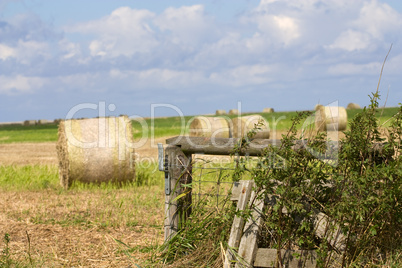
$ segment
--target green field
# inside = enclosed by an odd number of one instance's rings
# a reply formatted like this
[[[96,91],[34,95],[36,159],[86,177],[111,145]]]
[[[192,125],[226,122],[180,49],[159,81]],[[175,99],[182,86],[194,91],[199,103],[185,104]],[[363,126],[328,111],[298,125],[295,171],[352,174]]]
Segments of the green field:
[[[194,116],[186,116],[182,118],[178,117],[172,117],[148,119],[144,119],[140,121],[132,121],[134,139],[137,139],[143,137],[143,135],[147,137],[159,137],[180,135],[188,133],[188,127],[191,121]],[[57,141],[57,132],[58,126],[55,124],[44,125],[24,126],[20,125],[6,126],[0,126],[0,143],[37,142],[52,142]],[[271,130],[284,131],[288,129],[291,125],[291,120],[296,114],[296,112],[277,112],[273,113],[260,113],[268,122]],[[390,118],[398,112],[398,108],[397,107],[378,109],[377,117],[380,118],[380,124],[385,123],[384,126],[388,126]],[[361,110],[357,109],[358,110],[348,110],[348,120],[354,117]],[[232,115],[227,117],[231,118],[236,117]]]

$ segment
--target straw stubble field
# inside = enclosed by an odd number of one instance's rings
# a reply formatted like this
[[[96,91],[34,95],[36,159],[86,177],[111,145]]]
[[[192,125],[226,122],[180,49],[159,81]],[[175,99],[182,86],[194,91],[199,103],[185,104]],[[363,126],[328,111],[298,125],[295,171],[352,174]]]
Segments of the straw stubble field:
[[[9,250],[11,262],[24,267],[28,264],[33,263],[32,267],[129,267],[136,263],[141,263],[148,257],[148,253],[142,253],[142,249],[159,244],[162,236],[160,226],[163,214],[161,203],[163,196],[156,187],[146,189],[137,188],[139,192],[135,193],[129,190],[107,191],[89,191],[81,190],[77,191],[61,192],[50,190],[35,192],[19,192],[3,191],[0,206],[0,234],[3,239],[6,233],[10,236]],[[5,249],[5,240],[0,248]],[[150,196],[152,191],[156,192]]]
[[[0,188],[0,267],[7,261],[14,267],[137,267],[136,264],[144,265],[155,247],[161,244],[163,239],[162,229],[164,198],[162,182],[153,186],[138,186],[134,185],[118,188],[109,186],[99,187],[74,187],[70,190],[65,190],[59,185],[55,142],[49,143],[17,143],[0,145],[0,179],[3,183]],[[148,143],[137,151],[143,158],[154,159],[158,152]],[[157,171],[146,176],[156,176],[162,181],[162,174]],[[155,142],[166,140],[162,138]],[[9,242],[5,242],[8,236]]]
[[[59,184],[56,147],[56,142],[0,144],[0,186],[0,254],[7,246],[4,240],[6,234],[9,235],[9,259],[19,267],[137,267],[136,265],[155,267],[156,264],[148,262],[154,249],[163,242],[163,223],[164,211],[163,174],[154,167],[150,169],[157,158],[157,150],[148,139],[146,144],[136,150],[137,167],[142,167],[137,163],[143,163],[143,169],[147,170],[146,176],[156,177],[160,182],[154,182],[144,186],[129,186],[121,188],[109,187],[86,187],[78,186],[66,191]],[[156,138],[154,143],[163,142],[169,137]],[[277,132],[274,136],[278,137],[286,132]]]

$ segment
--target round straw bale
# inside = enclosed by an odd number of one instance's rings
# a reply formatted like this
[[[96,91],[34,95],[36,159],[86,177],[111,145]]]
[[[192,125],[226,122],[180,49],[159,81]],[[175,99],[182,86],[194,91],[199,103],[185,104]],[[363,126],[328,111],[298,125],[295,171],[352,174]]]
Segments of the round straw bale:
[[[239,115],[239,113],[238,109],[233,109],[229,110],[229,115]]]
[[[347,113],[345,107],[331,106],[321,106],[316,110],[315,117],[315,126],[318,131],[339,131],[346,130],[347,124]]]
[[[263,113],[273,113],[274,111],[274,109],[272,108],[264,108],[263,111]]]
[[[45,119],[40,119],[42,120],[38,120],[37,124],[40,125],[49,124],[53,122]]]
[[[361,109],[360,105],[356,103],[350,103],[348,104],[346,109],[350,110],[351,109]]]
[[[202,137],[225,138],[230,138],[230,127],[228,122],[225,118],[219,117],[210,117],[198,116],[193,119],[190,125],[189,130],[189,135],[192,136]]]
[[[224,110],[216,110],[216,113],[214,114],[219,115],[226,115],[226,111]]]
[[[259,126],[262,130],[257,130],[256,134],[253,138],[269,139],[270,135],[270,133],[268,123],[261,115],[248,115],[250,116],[236,117],[231,120],[233,125],[232,134],[234,138],[238,138],[245,137],[249,131],[250,131],[255,128],[255,127],[260,121],[264,124]]]
[[[322,107],[324,106],[320,104],[316,104],[314,110],[317,111],[318,110]]]
[[[36,125],[37,124],[36,120],[25,120],[23,125],[25,126]]]
[[[59,164],[59,174],[60,182],[63,187],[68,188],[74,180],[88,183],[93,182],[99,183],[106,182],[120,183],[133,181],[135,177],[135,168],[133,143],[133,139],[131,123],[127,116],[122,116],[118,117],[106,117],[76,120],[67,120],[59,122],[57,149]]]

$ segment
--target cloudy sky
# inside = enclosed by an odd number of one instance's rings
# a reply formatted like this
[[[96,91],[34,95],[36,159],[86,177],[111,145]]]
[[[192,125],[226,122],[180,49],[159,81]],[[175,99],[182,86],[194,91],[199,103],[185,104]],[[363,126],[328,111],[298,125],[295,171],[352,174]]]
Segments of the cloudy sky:
[[[316,103],[326,104],[337,101],[344,107],[350,102],[356,102],[363,106],[369,103],[368,95],[376,89],[383,61],[391,45],[392,50],[385,66],[381,84],[382,104],[387,100],[386,106],[395,106],[402,101],[402,1],[398,0],[225,0],[181,0],[177,1],[89,0],[0,0],[0,122],[56,118],[94,116],[104,112],[108,115],[151,116],[176,115],[180,112],[189,115],[214,113],[216,109],[233,109],[241,105],[242,112],[261,111],[265,107],[272,107],[279,111],[312,109]]]

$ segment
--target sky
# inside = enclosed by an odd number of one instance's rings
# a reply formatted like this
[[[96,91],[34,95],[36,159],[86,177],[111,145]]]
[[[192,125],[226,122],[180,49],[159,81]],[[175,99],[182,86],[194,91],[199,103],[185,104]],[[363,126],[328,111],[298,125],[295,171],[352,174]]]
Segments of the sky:
[[[353,101],[364,107],[369,104],[369,95],[376,90],[384,60],[391,46],[391,50],[385,64],[379,88],[381,97],[380,105],[395,106],[402,102],[402,0],[232,0],[208,0],[204,1],[188,0],[169,1],[97,0],[0,0],[0,122],[48,119],[125,115],[136,117],[213,114],[218,109],[239,109],[243,112],[258,112],[269,106],[278,111],[312,110],[317,103],[325,105],[336,102],[342,107]]]

